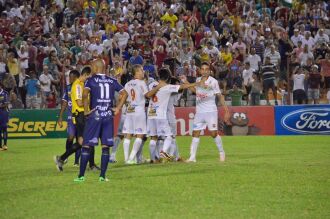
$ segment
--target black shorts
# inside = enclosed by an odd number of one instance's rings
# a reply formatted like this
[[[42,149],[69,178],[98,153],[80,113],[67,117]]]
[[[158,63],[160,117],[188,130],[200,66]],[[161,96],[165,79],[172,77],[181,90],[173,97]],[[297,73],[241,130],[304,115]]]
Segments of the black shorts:
[[[324,77],[324,81],[325,87],[326,89],[330,88],[330,77]]]
[[[245,86],[246,91],[246,95],[249,95],[251,91],[252,87],[253,86]]]
[[[276,88],[275,87],[275,85],[274,80],[264,80],[263,83],[263,88],[266,92],[267,91],[271,88],[272,89]]]
[[[304,101],[305,99],[306,101],[306,92],[304,90],[300,89],[298,90],[294,90],[293,93],[293,100],[300,102]]]
[[[76,128],[76,137],[83,137],[83,135],[85,124],[85,119],[84,112],[80,112],[73,114],[73,122]]]

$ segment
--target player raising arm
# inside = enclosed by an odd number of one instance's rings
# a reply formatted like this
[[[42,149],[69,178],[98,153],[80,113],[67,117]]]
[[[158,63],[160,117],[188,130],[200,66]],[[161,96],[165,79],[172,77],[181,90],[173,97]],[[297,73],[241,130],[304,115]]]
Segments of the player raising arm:
[[[190,157],[186,162],[196,162],[196,154],[200,139],[199,137],[202,130],[205,130],[207,125],[209,131],[211,132],[211,136],[213,137],[220,154],[220,161],[225,162],[225,153],[220,135],[218,135],[218,111],[215,98],[217,97],[219,101],[224,108],[225,112],[225,122],[227,122],[229,118],[229,112],[227,107],[223,96],[221,93],[218,82],[216,79],[210,76],[210,69],[208,63],[205,62],[201,64],[201,73],[202,77],[197,78],[196,82],[201,81],[205,81],[204,85],[200,86],[200,85],[190,89],[196,93],[196,114],[193,123],[193,137],[190,150]]]

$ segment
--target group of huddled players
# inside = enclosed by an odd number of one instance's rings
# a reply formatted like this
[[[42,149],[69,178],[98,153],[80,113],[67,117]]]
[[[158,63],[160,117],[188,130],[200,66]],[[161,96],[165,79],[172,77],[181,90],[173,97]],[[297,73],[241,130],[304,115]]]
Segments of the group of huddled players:
[[[229,113],[219,87],[218,81],[212,77],[208,62],[201,64],[201,76],[193,83],[189,83],[184,75],[179,79],[173,78],[169,68],[161,68],[158,73],[158,80],[149,77],[145,73],[142,65],[135,65],[132,69],[133,79],[126,83],[124,87],[117,82],[117,80],[105,74],[105,65],[102,59],[95,59],[89,67],[85,67],[80,74],[77,70],[70,71],[70,83],[64,95],[58,124],[62,126],[62,119],[65,109],[69,107],[68,128],[68,138],[66,144],[66,150],[63,155],[53,157],[57,167],[61,172],[68,157],[76,152],[75,164],[80,166],[78,178],[73,181],[78,182],[85,181],[85,172],[88,162],[91,169],[96,170],[100,169],[99,181],[108,181],[106,174],[108,163],[116,163],[116,152],[122,138],[123,144],[125,163],[129,165],[146,162],[142,155],[143,147],[148,137],[150,137],[149,145],[150,157],[149,163],[156,163],[164,161],[185,161],[180,157],[176,138],[176,122],[174,105],[180,97],[182,90],[189,89],[196,94],[196,113],[194,118],[192,140],[190,151],[190,157],[184,162],[196,162],[196,154],[200,139],[200,133],[207,127],[219,151],[219,162],[225,162],[225,153],[220,135],[218,135],[218,110],[216,102],[216,97],[224,108],[225,112],[224,121],[229,120]],[[101,169],[94,164],[94,146],[98,145],[100,140],[102,146]],[[114,118],[121,110],[121,116],[117,136],[114,138]],[[135,138],[131,151],[130,150],[131,138]],[[149,104],[146,111],[146,103],[149,99]],[[112,149],[110,155],[110,146]],[[76,141],[73,145],[74,138]]]

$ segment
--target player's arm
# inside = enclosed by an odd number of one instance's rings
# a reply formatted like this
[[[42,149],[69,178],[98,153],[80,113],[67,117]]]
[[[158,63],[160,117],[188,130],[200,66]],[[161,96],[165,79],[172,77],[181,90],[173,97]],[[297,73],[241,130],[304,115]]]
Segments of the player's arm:
[[[157,86],[145,94],[145,97],[150,98],[151,98],[158,92],[160,88],[164,86],[162,83],[159,83]]]
[[[226,123],[227,121],[228,123],[230,116],[229,111],[225,101],[224,95],[223,95],[220,93],[217,94],[218,100],[220,102],[221,106],[223,106],[225,113],[224,119]]]
[[[83,92],[82,87],[80,84],[78,84],[73,88],[71,89],[75,89],[74,96],[73,100],[77,102],[76,103],[79,107],[83,107],[84,106],[83,101],[83,94],[84,90]],[[88,91],[89,93],[89,90]]]
[[[82,104],[84,108],[84,115],[87,116],[95,110],[96,109],[92,109],[90,112],[89,109],[90,102],[89,98],[90,90],[89,88],[84,88],[82,96],[82,100],[79,101],[82,101]]]
[[[59,127],[62,127],[63,115],[63,114],[66,109],[68,104],[66,100],[64,99],[62,99],[61,103],[61,107],[58,120]]]
[[[117,115],[120,111],[125,103],[128,96],[128,94],[126,90],[124,89],[123,88],[120,92],[120,95],[118,103],[116,107],[112,109],[114,111],[114,115]]]

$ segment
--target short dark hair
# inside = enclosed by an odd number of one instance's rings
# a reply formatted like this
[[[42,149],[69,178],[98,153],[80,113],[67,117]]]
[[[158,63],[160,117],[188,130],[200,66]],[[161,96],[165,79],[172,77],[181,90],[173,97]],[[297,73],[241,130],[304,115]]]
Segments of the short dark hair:
[[[80,75],[79,71],[74,69],[75,70],[71,70],[70,73],[70,75],[73,75],[77,77],[78,79],[80,76]]]
[[[159,79],[165,81],[169,81],[167,80],[171,77],[171,73],[170,70],[166,68],[161,68],[163,69],[160,69],[158,73],[159,75]]]
[[[81,74],[82,75],[88,74],[87,75],[91,74],[92,71],[90,66],[86,66],[82,69]]]
[[[202,61],[201,66],[204,65],[210,66],[211,65],[207,62],[203,62]]]

